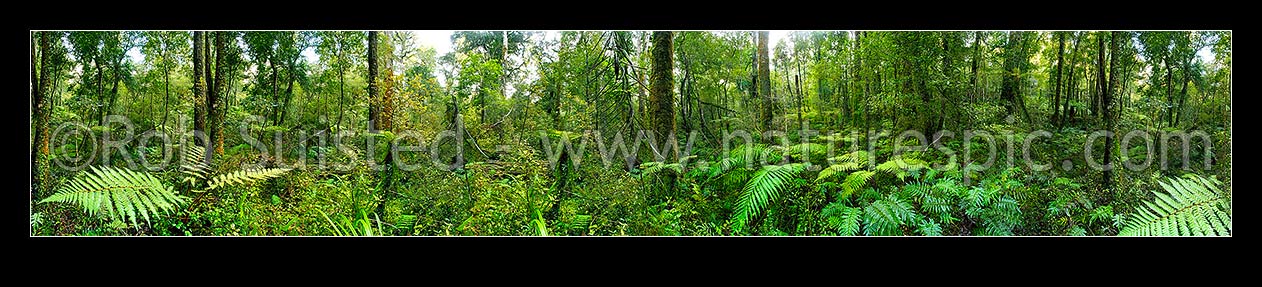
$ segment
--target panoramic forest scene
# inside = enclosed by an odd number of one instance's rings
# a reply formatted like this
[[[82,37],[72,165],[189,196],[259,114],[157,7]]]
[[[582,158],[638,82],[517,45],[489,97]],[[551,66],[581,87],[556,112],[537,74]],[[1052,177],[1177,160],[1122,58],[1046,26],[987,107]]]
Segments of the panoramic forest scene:
[[[30,236],[1232,236],[1232,92],[1231,31],[30,31]]]

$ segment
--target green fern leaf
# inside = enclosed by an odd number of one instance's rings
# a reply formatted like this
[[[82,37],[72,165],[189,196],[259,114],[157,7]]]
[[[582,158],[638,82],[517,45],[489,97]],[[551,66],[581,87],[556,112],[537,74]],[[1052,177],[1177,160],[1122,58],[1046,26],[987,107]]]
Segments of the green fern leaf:
[[[911,158],[905,159],[893,159],[876,166],[875,170],[895,176],[904,181],[909,172],[925,168],[929,165],[922,160]]]
[[[142,217],[147,224],[155,216],[177,210],[179,205],[183,203],[185,198],[174,193],[172,189],[151,174],[106,166],[100,168],[93,166],[90,171],[79,174],[76,178],[65,184],[54,194],[40,201],[40,203],[52,202],[75,203],[91,216],[103,215],[109,219],[117,219],[129,222],[135,225]]]
[[[857,191],[861,190],[868,185],[869,181],[876,172],[866,171],[857,171],[848,175],[842,184],[843,191],[840,197],[847,197]]]
[[[791,156],[811,162],[820,162],[826,157],[828,146],[816,143],[804,143],[801,144],[790,146],[783,149],[783,154],[786,156]]]
[[[864,231],[865,235],[903,235],[901,226],[908,222],[912,222],[917,216],[912,208],[911,204],[899,198],[894,194],[890,194],[885,198],[875,201],[864,208]]]
[[[211,170],[210,166],[205,163],[204,158],[204,149],[195,145],[190,148],[184,148],[183,162],[181,164],[181,172],[188,175],[185,179],[186,182],[192,182],[203,181],[207,179]]]
[[[288,168],[269,168],[265,169],[241,170],[215,176],[209,180],[209,185],[208,190],[235,184],[245,184],[267,179],[278,177],[291,170]]]
[[[1216,186],[1222,183],[1212,178],[1207,179],[1196,175],[1190,175],[1183,178],[1170,178],[1164,182],[1158,182],[1165,194],[1154,190],[1155,199],[1145,202],[1146,209],[1141,208],[1137,214],[1131,216],[1118,235],[1124,236],[1231,236],[1231,215],[1229,203],[1230,194],[1221,190]],[[1108,214],[1101,214],[1101,218]]]
[[[821,214],[827,219],[828,226],[834,229],[842,236],[853,236],[858,234],[860,230],[863,210],[861,209],[848,206],[841,202],[835,202],[825,207]]]
[[[792,184],[794,179],[810,164],[802,163],[791,163],[793,164],[767,166],[757,171],[743,189],[732,217],[733,229],[738,231],[742,230],[748,221],[761,213],[768,203],[778,198],[781,190]]]

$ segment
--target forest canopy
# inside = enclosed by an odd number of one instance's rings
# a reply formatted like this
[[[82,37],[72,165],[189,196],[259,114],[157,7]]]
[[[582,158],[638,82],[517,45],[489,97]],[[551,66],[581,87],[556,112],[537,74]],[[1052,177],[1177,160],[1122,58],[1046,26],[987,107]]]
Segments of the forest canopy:
[[[833,236],[1029,236],[1231,236],[1231,31],[435,31],[31,31],[30,211],[32,236],[101,235],[111,236],[258,235],[424,236],[470,235],[561,236],[729,236],[752,235]]]

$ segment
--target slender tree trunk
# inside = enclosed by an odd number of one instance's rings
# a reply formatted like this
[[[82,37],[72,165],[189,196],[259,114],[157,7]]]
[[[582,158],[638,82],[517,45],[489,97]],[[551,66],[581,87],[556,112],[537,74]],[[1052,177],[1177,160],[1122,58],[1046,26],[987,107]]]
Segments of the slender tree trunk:
[[[280,115],[280,119],[278,125],[282,125],[285,123],[291,103],[293,96],[294,98],[293,91],[294,83],[296,80],[294,75],[297,71],[294,67],[295,63],[290,62],[288,66],[287,81],[287,87],[284,94],[285,98],[283,105],[281,107]],[[300,113],[301,116],[301,110]]]
[[[1052,103],[1053,105],[1053,114],[1052,119],[1053,125],[1059,125],[1060,109],[1060,101],[1062,89],[1063,76],[1062,75],[1064,63],[1065,37],[1064,32],[1059,32],[1057,39],[1058,39],[1058,51],[1056,63],[1056,76],[1055,85],[1056,85]]]
[[[370,101],[369,118],[372,122],[371,129],[380,129],[381,125],[379,115],[380,103],[377,79],[376,75],[378,67],[377,60],[377,31],[367,31],[367,64],[368,68],[367,75],[368,92]]]
[[[1172,76],[1172,68],[1169,62],[1169,55],[1167,54],[1163,59],[1163,66],[1165,66],[1165,75],[1166,81],[1165,85],[1166,91],[1166,109],[1167,113],[1166,118],[1168,126],[1174,126],[1174,106]]]
[[[1074,118],[1070,101],[1071,98],[1075,98],[1078,93],[1078,82],[1074,75],[1077,68],[1077,58],[1079,45],[1082,34],[1078,34],[1073,41],[1073,48],[1070,54],[1069,66],[1069,73],[1067,76],[1067,94],[1063,100],[1063,106],[1065,107],[1065,111],[1060,119],[1061,124],[1063,125],[1073,120]]]
[[[215,154],[223,154],[223,134],[222,129],[224,118],[225,110],[220,102],[227,95],[227,86],[228,82],[226,77],[229,72],[227,60],[227,49],[230,39],[229,32],[220,31],[216,33],[215,53],[215,85],[214,92],[208,100],[209,108],[209,112],[211,116],[210,123],[211,128],[214,132],[212,136]]]
[[[170,113],[170,71],[169,67],[164,67],[164,91],[165,89],[164,98],[164,104],[162,126],[166,125],[168,117]]]
[[[980,52],[981,40],[984,34],[980,31],[975,31],[974,34],[973,49],[974,47],[973,56],[971,60],[970,95],[970,101],[976,101],[979,93],[978,77],[979,71],[979,62],[982,55]]]
[[[280,125],[280,113],[281,109],[279,87],[279,71],[276,67],[274,58],[268,60],[268,62],[270,67],[271,75],[272,101],[273,106],[272,109],[272,119],[274,127]]]
[[[803,112],[804,92],[802,86],[802,75],[801,60],[798,55],[795,54],[795,60],[797,68],[797,72],[794,79],[794,83],[796,87],[797,93],[797,99],[798,121],[799,124],[803,122]]]
[[[344,105],[345,91],[345,68],[342,64],[338,66],[339,88],[339,113],[337,118],[336,125],[340,131],[342,128],[341,124],[345,111]],[[339,61],[342,59],[343,48],[345,48],[341,46],[343,45],[341,37],[338,37],[337,50],[337,54]]]
[[[112,72],[111,86],[108,103],[103,111],[100,125],[104,127],[107,123],[105,117],[109,115],[113,112],[118,96],[118,86],[122,79],[121,72],[121,59],[112,63],[111,62],[113,74]]]
[[[99,122],[103,121],[104,115],[104,111],[103,104],[106,100],[106,98],[103,87],[104,87],[104,79],[103,70],[100,64],[100,59],[93,59],[94,64],[96,72],[96,82],[95,86],[96,90],[96,96],[98,100],[95,106],[96,112],[95,119]]]
[[[1174,126],[1178,126],[1181,118],[1182,118],[1182,113],[1185,101],[1186,101],[1187,95],[1188,82],[1190,81],[1189,75],[1190,71],[1190,63],[1191,59],[1189,58],[1183,62],[1183,75],[1181,80],[1182,84],[1180,91],[1180,95],[1176,109],[1174,113]]]
[[[1105,32],[1100,32],[1097,36],[1098,49],[1097,78],[1097,100],[1093,101],[1093,115],[1102,115],[1103,104],[1103,99],[1106,95],[1108,87],[1107,79],[1106,75],[1108,66],[1106,62]]]

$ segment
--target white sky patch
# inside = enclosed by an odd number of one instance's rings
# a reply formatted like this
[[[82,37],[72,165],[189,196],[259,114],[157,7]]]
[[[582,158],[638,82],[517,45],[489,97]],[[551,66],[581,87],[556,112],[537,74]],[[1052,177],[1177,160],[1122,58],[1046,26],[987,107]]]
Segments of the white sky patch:
[[[785,38],[788,38],[790,33],[795,31],[779,30],[777,31],[769,31],[769,44],[768,42],[769,59],[774,60],[775,57],[774,52],[779,42],[783,39],[785,39],[786,44],[791,45],[790,43],[787,43],[789,40]]]
[[[451,36],[454,31],[450,30],[416,30],[411,31],[415,36],[414,40],[418,47],[423,46],[431,47],[437,52],[437,56],[441,56],[449,52],[453,51]]]

